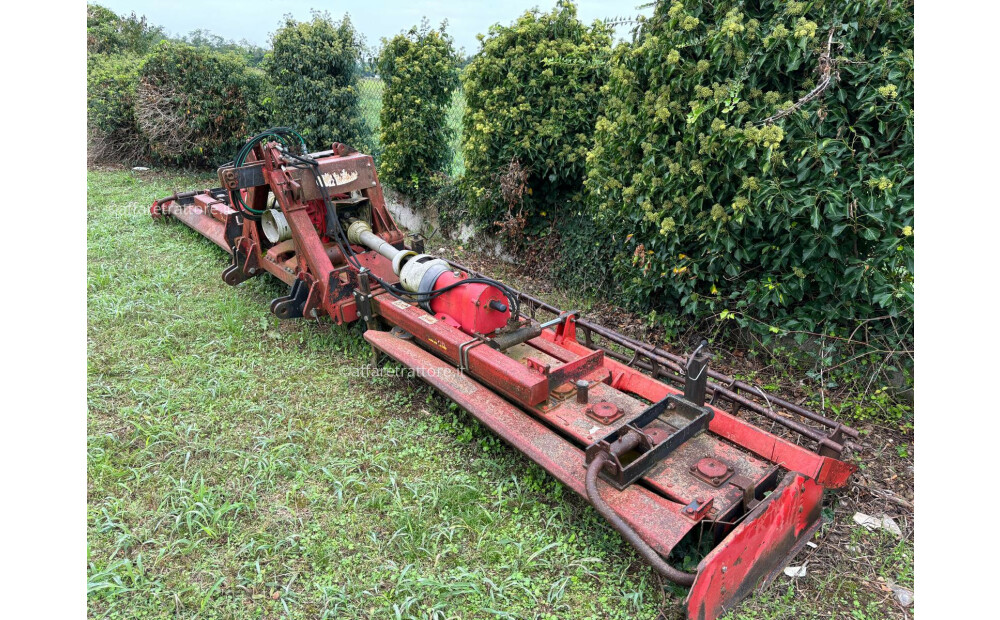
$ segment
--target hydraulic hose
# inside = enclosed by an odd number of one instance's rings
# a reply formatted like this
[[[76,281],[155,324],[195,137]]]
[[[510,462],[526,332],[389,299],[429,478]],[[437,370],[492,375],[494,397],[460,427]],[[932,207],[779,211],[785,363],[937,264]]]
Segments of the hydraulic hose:
[[[681,586],[690,587],[694,582],[696,575],[682,571],[670,565],[627,524],[600,496],[597,485],[599,474],[608,460],[608,452],[600,452],[587,468],[586,479],[586,489],[587,497],[600,514],[615,528],[657,572],[670,581]],[[637,433],[630,432],[616,442],[612,447],[616,454],[626,452],[636,447],[641,439]]]

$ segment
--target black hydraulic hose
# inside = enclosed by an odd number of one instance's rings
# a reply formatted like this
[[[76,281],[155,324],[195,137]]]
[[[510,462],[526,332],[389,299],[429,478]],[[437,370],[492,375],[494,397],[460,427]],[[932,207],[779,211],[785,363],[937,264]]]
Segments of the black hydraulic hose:
[[[608,457],[608,452],[601,452],[594,459],[587,468],[586,479],[586,489],[587,497],[595,508],[636,550],[657,572],[670,581],[681,586],[690,587],[694,582],[696,575],[682,571],[670,565],[649,545],[601,498],[597,486],[599,475],[607,461]],[[636,433],[629,433],[616,443],[621,446],[614,446],[624,452],[635,447],[640,439]]]

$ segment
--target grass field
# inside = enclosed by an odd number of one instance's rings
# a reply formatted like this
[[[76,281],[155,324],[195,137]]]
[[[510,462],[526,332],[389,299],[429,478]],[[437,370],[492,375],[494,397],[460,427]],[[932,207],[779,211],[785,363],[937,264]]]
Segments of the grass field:
[[[152,223],[147,210],[153,198],[214,183],[210,176],[91,170],[88,175],[88,612],[94,618],[636,618],[675,617],[680,599],[586,503],[511,450],[416,379],[352,377],[369,359],[358,329],[305,320],[280,322],[266,309],[271,299],[285,291],[273,280],[257,278],[232,289],[220,280],[228,255],[180,224]],[[836,558],[831,566],[795,583],[782,576],[768,591],[733,614],[733,618],[905,617],[878,588],[879,579],[912,586],[912,544],[850,528],[851,506],[832,505],[833,530],[849,533],[842,543],[821,542],[820,551]],[[847,543],[861,550],[842,558]]]

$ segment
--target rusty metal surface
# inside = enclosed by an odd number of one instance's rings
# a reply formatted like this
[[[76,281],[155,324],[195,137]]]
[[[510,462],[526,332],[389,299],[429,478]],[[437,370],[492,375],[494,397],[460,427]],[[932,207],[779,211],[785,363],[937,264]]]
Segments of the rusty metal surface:
[[[819,448],[829,455],[838,455],[844,448],[843,439],[848,438],[858,439],[859,435],[856,430],[773,394],[766,394],[759,388],[737,380],[710,368],[709,376],[713,381],[708,383],[708,393],[714,400],[721,399],[732,402],[734,415],[742,407],[752,410],[816,442]],[[685,358],[660,348],[639,342],[615,331],[579,318],[575,323],[582,333],[583,343],[590,349],[600,348],[617,360],[649,372],[655,377],[683,386]],[[533,319],[538,310],[559,316],[563,311],[519,290],[518,295],[527,305],[527,312]],[[833,430],[823,431],[810,427],[790,417],[783,416],[774,411],[775,407]],[[631,352],[626,354],[603,345],[598,340],[602,338]],[[474,275],[478,273],[461,264],[448,260],[453,266]],[[756,402],[758,397],[765,402]]]
[[[545,376],[532,371],[500,352],[486,346],[477,346],[467,351],[467,369],[470,374],[506,396],[526,406],[531,406],[545,401],[548,397],[548,382]],[[413,335],[436,355],[447,360],[456,366],[461,366],[460,348],[470,341],[470,336],[438,319],[416,306],[392,298],[387,295],[380,295],[373,300],[377,313],[389,323],[400,327]]]
[[[397,338],[390,333],[370,330],[364,333],[365,339],[383,353],[408,367],[422,369],[421,378],[441,391],[500,437],[582,496],[587,497],[585,485],[586,471],[583,466],[583,452],[467,375],[456,373],[454,367],[431,355],[408,340]],[[599,495],[640,537],[660,554],[665,555],[690,531],[694,523],[680,514],[682,507],[640,486],[632,486],[620,492],[602,481],[597,484]]]
[[[717,435],[752,452],[761,458],[818,479],[829,488],[839,488],[845,485],[850,476],[856,468],[835,458],[820,455],[813,451],[775,436],[713,405],[714,416],[709,426],[710,430]],[[611,386],[626,394],[633,394],[651,402],[660,400],[668,394],[681,394],[682,390],[656,380],[616,360],[605,358],[605,366],[612,375]],[[566,340],[560,346],[574,353],[584,353],[590,350],[576,341]],[[541,338],[554,340],[555,334],[550,331],[544,331]]]
[[[224,224],[199,208],[192,208],[171,201],[163,212],[175,218],[201,234],[229,253],[230,249],[225,239],[225,228]]]
[[[714,499],[714,516],[725,518],[743,503],[742,489],[728,485],[714,486],[690,474],[690,466],[699,459],[709,456],[729,464],[733,471],[747,477],[755,485],[764,482],[770,473],[772,464],[711,435],[701,434],[687,441],[673,453],[649,470],[644,478],[645,484],[659,491],[666,497],[685,504],[697,499]],[[622,428],[628,417],[637,415],[647,407],[646,403],[605,382],[604,375],[595,373],[600,379],[591,384],[588,390],[589,403],[580,403],[573,398],[552,399],[530,410],[553,429],[579,446],[587,446],[606,433]],[[542,337],[511,349],[507,353],[515,360],[534,358],[547,363],[579,358],[578,354],[568,349],[569,344],[559,345],[546,338],[555,338],[550,329]],[[643,376],[649,387],[658,387],[660,391],[640,390],[638,395],[650,400],[659,400],[668,394],[680,392]],[[594,417],[592,403],[602,405],[601,409],[608,411],[613,407],[617,415],[603,421]],[[804,449],[796,447],[810,466],[819,467],[820,457]],[[666,421],[656,421],[650,424],[651,430],[660,428],[667,436],[677,429]]]
[[[722,542],[699,563],[697,577],[687,598],[688,618],[708,620],[723,614],[750,593],[765,586],[792,558],[811,537],[820,524],[820,513],[823,490],[822,486],[800,474],[789,472],[776,490],[759,504]]]
[[[373,164],[370,156],[359,153],[354,153],[348,155],[320,160],[320,172],[324,177],[325,184],[335,193],[347,193],[375,187],[377,183]],[[300,183],[302,190],[302,200],[313,200],[322,198],[311,169],[294,169],[289,176]]]

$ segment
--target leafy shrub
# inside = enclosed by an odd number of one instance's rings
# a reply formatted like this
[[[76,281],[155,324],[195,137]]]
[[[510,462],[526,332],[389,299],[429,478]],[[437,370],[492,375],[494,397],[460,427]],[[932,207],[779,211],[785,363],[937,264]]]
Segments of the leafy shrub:
[[[136,120],[154,155],[163,160],[185,165],[216,166],[231,159],[249,136],[267,125],[268,86],[264,74],[259,70],[248,67],[244,58],[232,53],[225,53],[179,43],[163,42],[143,61],[137,92]]]
[[[454,89],[458,86],[457,56],[443,24],[439,31],[431,30],[426,22],[419,29],[414,27],[386,42],[378,60],[378,70],[386,84],[380,113],[382,154],[380,173],[387,183],[411,194],[419,194],[433,174],[445,169],[453,157],[450,146],[451,134],[446,118]]]
[[[534,267],[549,267],[551,276],[560,284],[583,297],[597,297],[608,300],[609,294],[616,304],[628,305],[628,301],[618,298],[620,292],[612,285],[612,266],[615,252],[606,232],[582,206],[579,210],[575,210],[560,218],[557,229],[559,238],[544,250],[548,252]]]
[[[158,42],[165,38],[162,28],[149,25],[144,17],[139,17],[134,13],[120,16],[112,10],[100,5],[87,4],[87,48],[88,56],[94,54],[145,54]]]
[[[587,161],[589,203],[603,238],[616,245],[612,279],[620,285],[623,297],[637,306],[707,316],[735,317],[746,325],[764,327],[764,333],[788,330],[832,333],[862,341],[881,334],[892,339],[894,348],[912,340],[913,266],[913,3],[875,0],[847,3],[764,0],[758,3],[689,1],[658,4],[652,17],[638,28],[633,44],[615,50],[605,110],[597,124],[596,144]]]
[[[297,128],[312,149],[328,148],[334,142],[341,142],[359,148],[364,144],[366,129],[358,110],[357,82],[363,42],[347,16],[335,23],[328,14],[315,12],[311,21],[298,23],[289,16],[273,38],[273,50],[264,63],[274,87],[275,123]]]
[[[94,160],[131,163],[140,160],[146,152],[146,142],[140,134],[135,117],[135,102],[141,61],[138,57],[130,55],[95,55],[88,60],[87,99],[88,131],[90,155]]]
[[[605,79],[611,42],[609,30],[598,22],[589,27],[578,21],[575,5],[565,0],[560,0],[552,13],[527,12],[510,27],[492,25],[480,51],[466,69],[463,80],[468,105],[464,120],[464,154],[473,214],[489,222],[499,222],[512,233],[521,231],[527,224],[529,233],[543,229],[545,217],[554,217],[571,198],[579,197],[585,170],[585,155],[591,146],[593,126],[598,112],[599,90]]]

